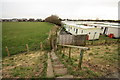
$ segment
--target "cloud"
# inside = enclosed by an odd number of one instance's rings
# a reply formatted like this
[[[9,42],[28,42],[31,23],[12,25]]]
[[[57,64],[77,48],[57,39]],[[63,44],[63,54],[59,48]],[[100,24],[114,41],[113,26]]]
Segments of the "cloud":
[[[90,1],[86,0],[5,0],[1,3],[3,4],[2,8],[3,18],[11,18],[16,17],[20,18],[24,17],[29,18],[31,17],[36,18],[46,18],[46,17],[51,15],[52,14],[56,14],[61,17],[64,18],[94,18],[98,17],[104,19],[117,19],[118,15],[117,16],[118,1],[120,0],[88,0]]]

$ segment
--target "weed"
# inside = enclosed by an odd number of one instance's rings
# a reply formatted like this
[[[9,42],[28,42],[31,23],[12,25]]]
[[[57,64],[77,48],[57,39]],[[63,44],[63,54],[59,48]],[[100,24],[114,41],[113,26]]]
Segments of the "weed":
[[[110,52],[105,52],[105,54],[110,54]]]
[[[93,53],[89,53],[89,56],[93,55]]]
[[[96,48],[99,49],[101,48]]]
[[[107,46],[106,49],[109,49]]]
[[[98,55],[100,53],[95,53],[95,55]]]

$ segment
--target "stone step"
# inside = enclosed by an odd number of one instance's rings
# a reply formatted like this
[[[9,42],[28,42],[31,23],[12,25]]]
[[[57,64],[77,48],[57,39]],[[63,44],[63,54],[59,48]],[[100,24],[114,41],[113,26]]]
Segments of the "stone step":
[[[62,64],[56,64],[58,65],[53,65],[54,68],[64,68],[66,67]]]
[[[54,68],[54,71],[55,75],[63,75],[67,74],[67,68]]]
[[[53,65],[57,65],[62,63],[57,59],[58,60],[53,61]]]
[[[48,58],[47,65],[48,63],[47,70],[47,77],[50,78],[54,77],[53,69],[52,64],[50,57],[50,54],[48,52]]]
[[[68,73],[67,68],[65,68],[64,64],[61,63],[59,59],[55,53],[56,52],[51,51],[50,55],[53,61],[52,62],[54,73],[55,76],[61,76],[57,78],[73,78],[73,76],[71,75],[67,75]],[[65,76],[62,76],[63,75]]]
[[[58,58],[54,52],[50,52],[52,53],[50,54],[53,61],[57,60]]]
[[[59,78],[73,78],[73,75],[63,75],[65,76],[56,77]]]

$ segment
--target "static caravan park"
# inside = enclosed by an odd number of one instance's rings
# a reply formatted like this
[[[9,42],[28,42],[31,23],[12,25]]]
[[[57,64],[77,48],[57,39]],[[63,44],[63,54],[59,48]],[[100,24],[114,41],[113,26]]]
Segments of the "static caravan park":
[[[75,35],[87,34],[88,35],[87,39],[90,40],[99,39],[100,33],[101,33],[101,29],[99,28],[97,28],[89,26],[79,25],[75,24],[71,23],[73,24],[69,23],[65,23],[64,21],[64,26],[66,30],[67,31],[72,34]]]
[[[120,29],[120,27],[113,26],[111,27],[107,27],[107,29],[105,33],[107,35],[111,38],[120,38],[120,33],[119,35]]]
[[[105,24],[91,24],[91,25],[96,27],[97,28],[101,28],[101,34],[104,34],[110,37],[111,38],[120,38],[120,33],[119,35],[120,29],[120,25],[116,23],[117,24],[113,23],[109,23]]]

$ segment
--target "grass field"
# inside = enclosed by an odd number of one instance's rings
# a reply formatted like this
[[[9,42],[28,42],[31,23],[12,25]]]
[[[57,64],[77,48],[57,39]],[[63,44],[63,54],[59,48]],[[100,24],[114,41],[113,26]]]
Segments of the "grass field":
[[[40,42],[44,42],[44,41],[48,36],[49,32],[54,25],[49,23],[41,22],[3,22],[2,25],[2,34],[3,32],[2,37],[2,53],[3,57],[7,56],[7,54],[5,50],[5,46],[8,46],[9,50],[11,55],[19,53],[26,51],[25,46],[27,44],[29,45],[29,49],[31,50],[38,49],[39,47]]]

